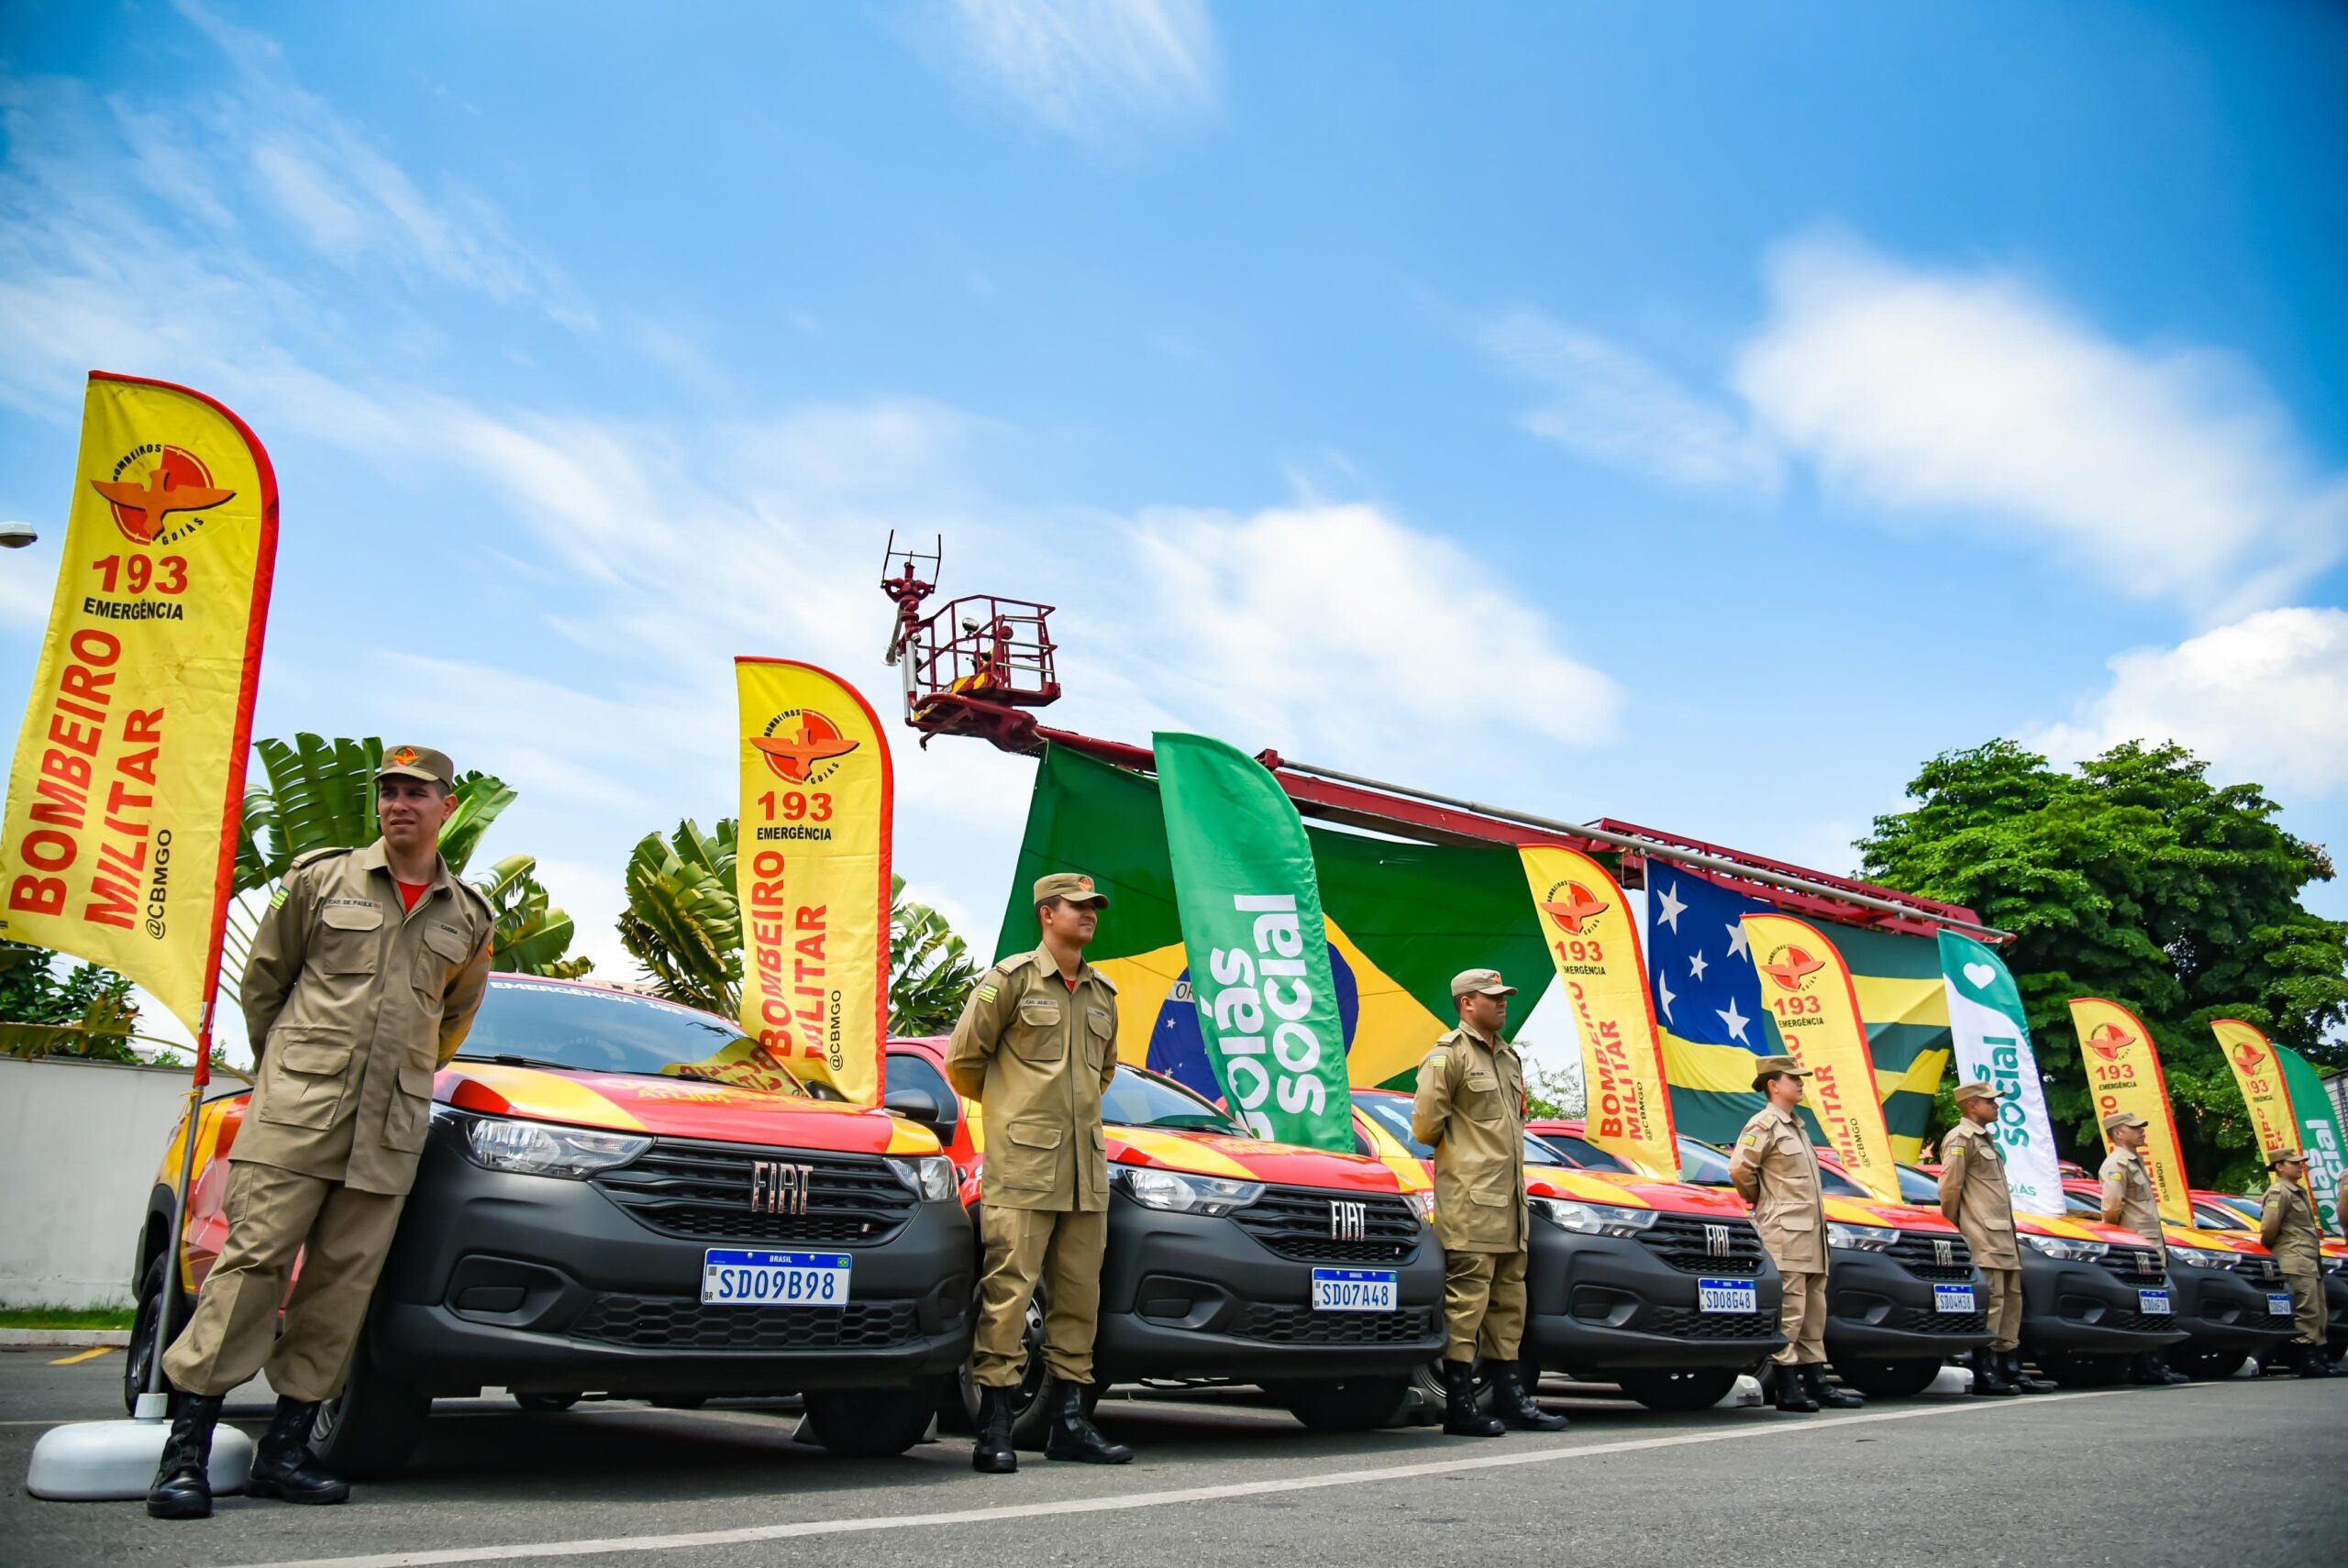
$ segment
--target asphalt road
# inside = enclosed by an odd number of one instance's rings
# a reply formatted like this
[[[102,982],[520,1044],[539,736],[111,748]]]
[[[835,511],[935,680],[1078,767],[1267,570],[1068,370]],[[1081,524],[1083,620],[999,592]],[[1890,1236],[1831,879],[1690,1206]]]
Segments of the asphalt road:
[[[1424,1427],[1350,1437],[1319,1437],[1233,1393],[1104,1401],[1102,1426],[1140,1451],[1133,1465],[1106,1470],[1027,1459],[1017,1477],[974,1476],[964,1440],[947,1438],[891,1461],[845,1461],[792,1441],[793,1415],[748,1405],[677,1413],[630,1404],[583,1405],[561,1415],[526,1415],[503,1399],[442,1403],[417,1461],[398,1481],[363,1485],[348,1507],[315,1509],[227,1497],[211,1522],[150,1522],[137,1503],[42,1503],[20,1490],[30,1447],[49,1423],[118,1417],[119,1353],[61,1366],[55,1352],[0,1352],[0,1458],[14,1489],[0,1506],[0,1560],[17,1568],[100,1563],[367,1565],[553,1562],[649,1568],[736,1568],[770,1562],[890,1568],[1067,1562],[1095,1568],[1490,1563],[1830,1568],[1835,1564],[2309,1563],[2340,1560],[2348,1547],[2348,1382],[2252,1381],[1990,1401],[1947,1396],[1874,1403],[1858,1414],[1785,1418],[1756,1408],[1667,1417],[1600,1398],[1551,1399],[1576,1422],[1561,1435],[1458,1441]],[[258,1433],[269,1408],[260,1389],[230,1402],[229,1419]]]

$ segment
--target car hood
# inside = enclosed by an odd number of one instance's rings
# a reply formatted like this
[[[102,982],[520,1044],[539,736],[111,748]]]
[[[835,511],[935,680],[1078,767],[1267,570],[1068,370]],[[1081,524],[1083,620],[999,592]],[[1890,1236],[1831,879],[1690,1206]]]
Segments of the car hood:
[[[2116,1225],[2108,1225],[2099,1220],[2073,1216],[2045,1216],[2015,1211],[2014,1217],[2017,1233],[2101,1242],[2125,1247],[2143,1248],[2148,1243],[2133,1231]]]
[[[1111,1126],[1105,1128],[1108,1157],[1113,1164],[1181,1171],[1187,1174],[1262,1182],[1277,1186],[1390,1194],[1405,1189],[1394,1171],[1382,1161],[1353,1154],[1331,1152],[1214,1132]]]
[[[1833,1221],[1945,1235],[1957,1233],[1957,1229],[1939,1210],[1909,1204],[1869,1198],[1856,1198],[1829,1194],[1824,1197],[1825,1216]]]
[[[1632,1173],[1578,1171],[1564,1173],[1597,1184],[1616,1196],[1599,1199],[1620,1204],[1627,1195],[1636,1205],[1668,1213],[1700,1216],[1711,1219],[1749,1217],[1749,1208],[1733,1190],[1667,1181]]]
[[[516,1066],[461,1060],[437,1075],[435,1099],[458,1110],[549,1122],[682,1138],[848,1153],[916,1154],[936,1153],[939,1144],[930,1132],[878,1110],[781,1095],[754,1088],[702,1080]]]

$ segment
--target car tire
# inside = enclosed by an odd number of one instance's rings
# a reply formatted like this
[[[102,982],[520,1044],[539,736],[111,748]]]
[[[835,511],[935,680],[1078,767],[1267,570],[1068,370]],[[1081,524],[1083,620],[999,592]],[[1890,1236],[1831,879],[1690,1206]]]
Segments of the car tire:
[[[167,1347],[159,1342],[160,1317],[168,1276],[169,1260],[167,1254],[152,1260],[140,1285],[123,1375],[126,1413],[136,1416],[138,1397],[147,1392],[153,1358]],[[171,1317],[174,1331],[183,1331],[188,1321],[190,1302],[183,1293],[179,1293]],[[167,1380],[160,1386],[167,1395],[172,1391]]]
[[[1264,1385],[1266,1393],[1287,1408],[1304,1427],[1316,1431],[1345,1433],[1358,1432],[1395,1424],[1412,1386],[1409,1376],[1356,1376],[1347,1378],[1282,1381]]]
[[[568,1409],[579,1402],[583,1396],[579,1392],[548,1393],[513,1391],[511,1396],[515,1403],[523,1410],[534,1413],[558,1413]]]
[[[2128,1358],[2121,1356],[2092,1355],[2075,1353],[2049,1353],[2034,1357],[2045,1376],[2064,1388],[2094,1388],[2110,1386],[2120,1382],[2125,1375]]]
[[[346,1479],[382,1478],[403,1469],[419,1441],[431,1410],[431,1397],[376,1364],[368,1338],[361,1339],[341,1393],[320,1404],[309,1445],[325,1468]]]
[[[1625,1371],[1615,1375],[1625,1395],[1647,1408],[1668,1412],[1693,1412],[1711,1408],[1734,1388],[1738,1374],[1734,1368],[1707,1367]]]
[[[1939,1359],[1922,1358],[1883,1359],[1845,1358],[1832,1363],[1836,1376],[1860,1393],[1872,1397],[1891,1398],[1913,1397],[1929,1388],[1943,1368]]]
[[[809,1389],[803,1397],[814,1440],[831,1453],[856,1458],[880,1458],[900,1455],[922,1441],[935,1417],[936,1396],[934,1386],[926,1384],[912,1387]]]

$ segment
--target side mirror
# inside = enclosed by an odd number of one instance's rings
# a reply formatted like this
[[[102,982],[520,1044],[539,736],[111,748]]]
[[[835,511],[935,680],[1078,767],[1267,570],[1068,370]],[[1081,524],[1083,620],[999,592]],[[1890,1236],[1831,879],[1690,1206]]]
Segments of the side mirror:
[[[935,1097],[925,1089],[911,1087],[889,1091],[884,1098],[884,1108],[891,1112],[926,1125],[935,1126],[942,1120],[942,1111]]]

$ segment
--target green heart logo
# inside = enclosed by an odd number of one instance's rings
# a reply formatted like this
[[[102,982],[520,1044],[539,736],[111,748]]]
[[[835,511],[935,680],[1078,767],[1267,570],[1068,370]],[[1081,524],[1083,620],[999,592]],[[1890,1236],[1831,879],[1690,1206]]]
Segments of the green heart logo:
[[[1997,971],[1993,966],[1977,962],[1965,964],[1962,972],[1968,982],[1977,990],[1988,991],[1996,977]]]

